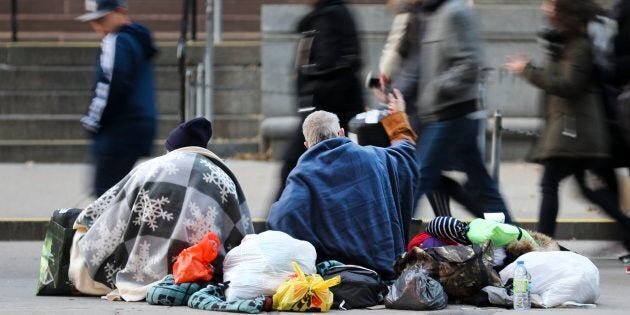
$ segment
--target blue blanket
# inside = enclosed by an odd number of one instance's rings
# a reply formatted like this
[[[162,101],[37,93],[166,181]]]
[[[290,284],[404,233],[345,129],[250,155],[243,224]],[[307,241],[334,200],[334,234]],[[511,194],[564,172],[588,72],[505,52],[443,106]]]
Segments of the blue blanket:
[[[405,251],[409,222],[414,209],[414,190],[417,183],[417,165],[414,145],[407,141],[399,141],[387,148],[357,146],[347,138],[341,137],[324,141],[310,148],[300,159],[288,178],[286,187],[280,199],[272,205],[268,219],[269,229],[282,231],[296,238],[312,243],[317,250],[318,262],[333,259],[348,264],[356,264],[376,270],[385,279],[393,279],[393,263],[397,256]]]

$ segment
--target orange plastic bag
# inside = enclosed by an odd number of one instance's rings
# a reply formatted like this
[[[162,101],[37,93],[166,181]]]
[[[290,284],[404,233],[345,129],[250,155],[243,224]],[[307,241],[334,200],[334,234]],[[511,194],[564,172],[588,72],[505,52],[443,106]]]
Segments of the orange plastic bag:
[[[176,284],[203,281],[207,282],[211,280],[213,275],[214,269],[210,264],[218,255],[220,248],[220,241],[216,234],[212,232],[206,234],[200,242],[182,251],[178,256],[176,261],[173,266],[173,272]]]
[[[341,279],[339,275],[324,281],[320,275],[316,274],[305,275],[296,262],[291,263],[297,274],[281,285],[273,296],[273,309],[281,311],[318,312],[327,312],[333,304],[333,293],[328,289],[340,283]]]

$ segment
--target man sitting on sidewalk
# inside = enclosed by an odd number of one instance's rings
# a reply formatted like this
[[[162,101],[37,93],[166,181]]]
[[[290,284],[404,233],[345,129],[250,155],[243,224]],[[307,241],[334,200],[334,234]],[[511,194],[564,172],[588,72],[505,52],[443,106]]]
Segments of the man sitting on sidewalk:
[[[369,146],[363,147],[352,142],[345,137],[336,115],[323,111],[314,112],[307,117],[303,124],[307,150],[301,157],[296,167],[289,175],[286,186],[279,200],[271,206],[267,226],[272,230],[282,231],[298,239],[309,241],[317,250],[318,261],[333,259],[349,264],[356,264],[373,269],[386,279],[393,278],[393,263],[397,256],[405,251],[405,245],[408,238],[408,227],[414,207],[414,188],[417,181],[417,169],[415,150],[416,135],[411,129],[405,113],[405,105],[402,95],[396,90],[396,98],[390,95],[389,114],[381,121],[392,143],[390,147],[384,148]]]

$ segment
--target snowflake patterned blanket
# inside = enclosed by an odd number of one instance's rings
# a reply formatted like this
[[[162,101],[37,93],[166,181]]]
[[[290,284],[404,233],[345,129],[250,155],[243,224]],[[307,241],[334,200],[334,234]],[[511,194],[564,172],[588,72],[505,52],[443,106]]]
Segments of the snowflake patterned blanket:
[[[172,266],[178,254],[184,249],[198,242],[209,231],[215,232],[221,240],[221,252],[213,264],[215,271],[213,280],[221,280],[223,259],[227,251],[240,244],[242,237],[254,231],[245,197],[234,175],[212,152],[198,147],[185,147],[138,165],[122,180],[81,212],[74,225],[76,232],[72,245],[69,277],[77,289],[84,294],[107,295],[109,299],[123,299],[127,301],[138,301],[144,299],[148,290],[173,270]]]

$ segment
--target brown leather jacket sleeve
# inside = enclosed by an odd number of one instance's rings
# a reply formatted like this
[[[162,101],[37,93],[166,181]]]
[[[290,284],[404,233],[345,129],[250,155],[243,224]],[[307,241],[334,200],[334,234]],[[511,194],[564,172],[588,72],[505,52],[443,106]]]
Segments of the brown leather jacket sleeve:
[[[407,140],[415,145],[417,137],[416,133],[411,129],[406,113],[402,112],[397,112],[387,116],[381,120],[381,124],[382,124],[386,132],[389,137],[392,144],[396,141],[401,140]]]

